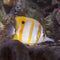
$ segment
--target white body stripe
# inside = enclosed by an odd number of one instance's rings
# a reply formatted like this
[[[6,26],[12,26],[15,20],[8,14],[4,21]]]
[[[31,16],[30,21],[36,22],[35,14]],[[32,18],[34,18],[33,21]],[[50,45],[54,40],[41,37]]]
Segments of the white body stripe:
[[[27,19],[26,24],[23,31],[22,38],[23,36],[22,41],[24,43],[28,43],[28,38],[30,31],[31,23],[32,22],[28,20],[30,19]]]
[[[34,21],[34,27],[31,40],[31,43],[35,43],[36,41],[37,36],[38,32],[38,23],[35,19]]]

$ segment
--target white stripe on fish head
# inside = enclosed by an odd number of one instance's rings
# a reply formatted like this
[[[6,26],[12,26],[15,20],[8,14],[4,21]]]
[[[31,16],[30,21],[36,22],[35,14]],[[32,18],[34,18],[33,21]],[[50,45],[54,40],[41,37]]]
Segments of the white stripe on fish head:
[[[17,28],[16,34],[19,41],[20,32],[19,32],[21,29],[21,25],[22,24],[18,25],[18,30]]]

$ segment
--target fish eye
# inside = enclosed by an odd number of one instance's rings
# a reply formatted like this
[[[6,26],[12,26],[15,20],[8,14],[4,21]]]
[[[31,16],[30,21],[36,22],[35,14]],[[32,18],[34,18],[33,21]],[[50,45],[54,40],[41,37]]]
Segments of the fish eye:
[[[23,24],[26,22],[22,21],[22,25]]]

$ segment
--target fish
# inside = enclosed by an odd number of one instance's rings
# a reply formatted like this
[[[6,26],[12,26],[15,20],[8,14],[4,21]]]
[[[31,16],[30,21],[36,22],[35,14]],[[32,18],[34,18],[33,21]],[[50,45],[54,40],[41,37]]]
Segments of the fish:
[[[43,27],[40,23],[41,22],[39,22],[35,19],[27,17],[22,16],[18,16],[15,18],[16,22],[16,30],[14,31],[16,31],[13,38],[14,40],[18,40],[23,43],[26,44],[30,45],[34,45],[40,43],[47,41],[51,41],[54,42],[54,40],[46,36],[46,33],[44,36]]]

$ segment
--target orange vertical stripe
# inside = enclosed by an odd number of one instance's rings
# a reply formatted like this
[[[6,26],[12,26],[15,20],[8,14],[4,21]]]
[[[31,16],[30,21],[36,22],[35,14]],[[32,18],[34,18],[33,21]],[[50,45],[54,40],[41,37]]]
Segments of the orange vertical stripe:
[[[31,44],[31,40],[33,31],[34,26],[34,22],[31,18],[32,25],[31,23],[30,31],[28,39],[28,44]]]
[[[19,35],[19,39],[22,43],[22,40],[23,36],[22,36],[24,28],[26,23],[24,24],[22,24],[21,27],[19,34],[21,35]]]

